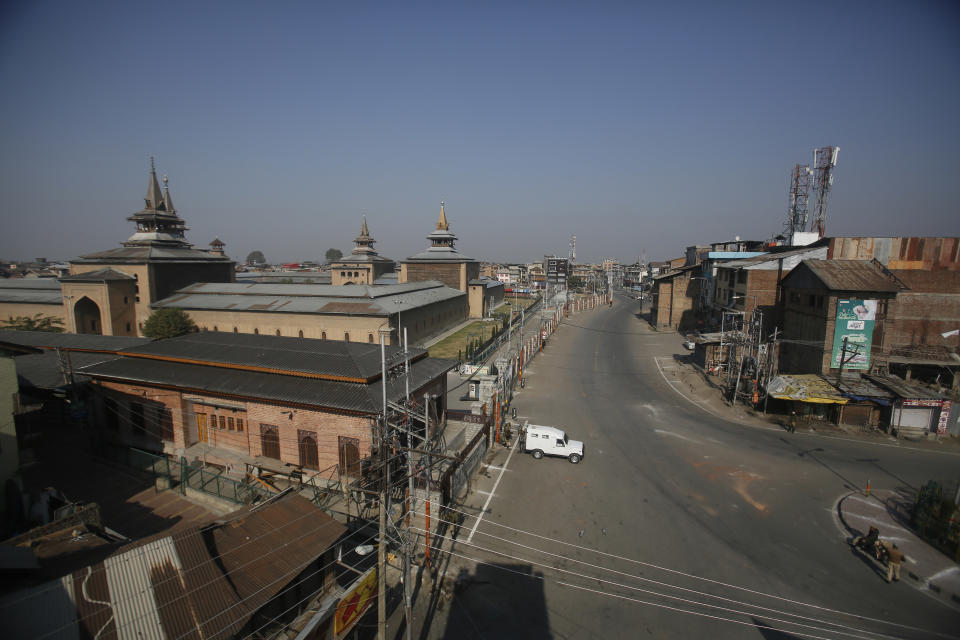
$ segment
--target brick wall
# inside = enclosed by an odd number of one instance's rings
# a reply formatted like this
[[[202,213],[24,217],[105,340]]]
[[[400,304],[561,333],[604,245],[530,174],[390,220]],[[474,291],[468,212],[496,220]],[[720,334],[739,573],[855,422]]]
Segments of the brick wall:
[[[466,290],[461,285],[461,263],[448,264],[426,263],[407,263],[404,265],[406,276],[406,282],[418,282],[430,280],[437,280],[452,288]]]

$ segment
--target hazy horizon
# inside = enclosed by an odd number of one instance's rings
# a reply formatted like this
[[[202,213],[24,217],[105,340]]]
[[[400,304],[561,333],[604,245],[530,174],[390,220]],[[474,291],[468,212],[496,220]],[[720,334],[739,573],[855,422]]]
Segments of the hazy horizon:
[[[188,225],[187,240],[201,249],[218,236],[235,259],[259,249],[271,263],[319,260],[331,246],[349,254],[364,210],[379,254],[401,261],[426,247],[443,199],[459,251],[483,262],[531,262],[547,254],[567,255],[570,234],[577,235],[577,262],[634,261],[645,250],[648,261],[680,256],[685,246],[742,238],[766,239],[782,231],[790,174],[795,162],[809,163],[815,147],[841,147],[827,217],[827,235],[918,236],[959,235],[960,114],[960,4],[851,2],[796,5],[692,2],[650,6],[611,2],[588,6],[491,3],[476,6],[361,4],[166,3],[156,9],[131,3],[9,2],[0,9],[0,79],[5,87],[0,138],[1,257],[65,259],[116,247],[135,231],[126,217],[142,208],[151,156],[169,183],[175,206]]]

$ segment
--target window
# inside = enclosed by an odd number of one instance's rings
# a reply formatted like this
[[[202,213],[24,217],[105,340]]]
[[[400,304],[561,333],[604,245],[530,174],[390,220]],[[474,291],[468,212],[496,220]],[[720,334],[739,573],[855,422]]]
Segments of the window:
[[[373,343],[374,341],[374,337],[373,333],[369,333],[368,337],[368,341],[369,343]]]
[[[345,332],[344,336],[344,340],[345,342],[349,342],[350,340],[349,333]]]
[[[254,334],[257,335],[259,335],[259,329],[257,328],[254,329]]]
[[[244,430],[243,419],[237,417],[236,422],[236,429],[238,432],[242,432]]]
[[[304,336],[303,331],[301,330],[298,331],[298,336],[299,338],[303,338]]]
[[[226,430],[226,416],[220,414],[219,419],[219,425],[220,429]]]
[[[346,273],[345,271],[341,271],[340,274],[341,277],[346,277]]]
[[[227,426],[229,431],[233,431],[235,430],[235,426],[234,419],[233,417],[228,417],[227,420]]]
[[[278,328],[275,333],[276,336],[281,336],[281,332]]]
[[[129,332],[131,331],[131,325],[128,321],[126,324],[126,331]]]
[[[139,303],[140,301],[140,297],[141,296],[137,295],[135,297],[135,302]]]
[[[737,279],[738,283],[746,283],[747,279],[747,272],[743,270],[738,271]]]
[[[233,332],[234,334],[238,334],[238,329],[237,327],[233,327]]]
[[[321,338],[322,340],[326,340],[327,339],[327,335],[325,331],[322,331],[321,334]]]
[[[812,307],[816,305],[816,296],[813,294],[808,294],[808,306]]]
[[[790,302],[795,304],[799,304],[801,300],[800,294],[794,291],[791,291],[789,296]]]

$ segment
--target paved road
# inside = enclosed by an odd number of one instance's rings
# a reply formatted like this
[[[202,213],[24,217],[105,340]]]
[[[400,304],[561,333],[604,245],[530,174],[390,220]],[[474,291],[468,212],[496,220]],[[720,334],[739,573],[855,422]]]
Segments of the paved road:
[[[930,477],[956,477],[960,458],[952,454],[746,426],[712,415],[679,395],[667,383],[655,358],[682,352],[677,334],[650,332],[637,303],[618,296],[616,306],[570,317],[526,372],[527,385],[513,403],[533,423],[561,426],[586,443],[586,458],[578,466],[561,459],[540,459],[502,449],[475,484],[464,511],[469,512],[449,560],[452,573],[460,576],[455,598],[420,637],[439,638],[811,638],[881,637],[933,638],[960,634],[960,612],[905,584],[887,585],[870,565],[852,552],[835,517],[837,500],[870,479],[873,489],[917,487]]]

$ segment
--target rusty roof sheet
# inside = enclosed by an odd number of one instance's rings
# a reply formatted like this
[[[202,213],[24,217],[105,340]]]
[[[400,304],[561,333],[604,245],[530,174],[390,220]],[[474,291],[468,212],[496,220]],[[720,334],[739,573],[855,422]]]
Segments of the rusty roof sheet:
[[[325,553],[347,529],[300,495],[290,492],[269,501],[238,511],[212,526],[194,528],[175,536],[161,535],[129,545],[106,559],[30,591],[11,594],[31,605],[5,608],[4,627],[19,637],[109,637],[153,639],[229,638],[242,631],[252,615],[298,577],[305,567]]]
[[[885,292],[896,293],[904,289],[898,284],[873,262],[852,260],[804,260],[803,264],[830,290],[837,291]]]
[[[931,389],[925,386],[906,381],[896,376],[866,375],[869,380],[890,391],[898,397],[906,399],[935,399],[942,400],[949,399],[948,396],[938,393]]]

